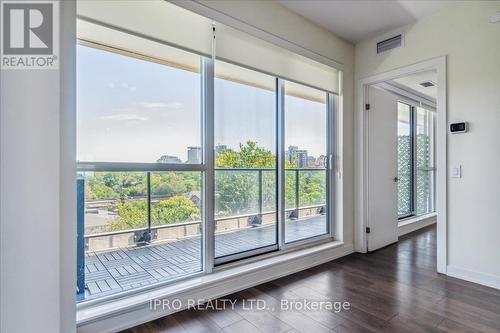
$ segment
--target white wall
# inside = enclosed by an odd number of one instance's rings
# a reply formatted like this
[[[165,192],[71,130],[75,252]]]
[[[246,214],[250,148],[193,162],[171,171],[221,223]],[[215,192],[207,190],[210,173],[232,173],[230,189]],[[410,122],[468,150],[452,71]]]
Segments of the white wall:
[[[444,55],[448,57],[447,76],[447,86],[448,118],[449,122],[468,121],[470,125],[470,133],[458,135],[448,135],[448,171],[452,165],[462,165],[463,178],[457,179],[448,177],[448,273],[453,275],[500,288],[500,243],[498,239],[500,232],[500,175],[497,168],[500,163],[500,132],[498,128],[500,121],[500,24],[493,25],[488,22],[490,16],[500,10],[500,1],[475,2],[471,1],[447,8],[414,24],[356,45],[355,52],[355,78],[359,79],[432,58]],[[399,31],[405,31],[405,47],[380,55],[376,55],[375,47],[376,42]]]
[[[66,46],[61,45],[60,70],[1,70],[0,123],[0,322],[0,333],[70,333],[75,330],[75,304],[76,246],[75,237],[65,237],[75,234],[75,199],[76,191],[74,183],[75,172],[74,135],[74,101],[72,91],[74,87],[74,28],[75,12],[74,3],[64,1],[60,7],[60,21],[62,41],[66,42]]]
[[[347,244],[353,244],[354,232],[354,118],[354,46],[303,17],[289,10],[276,2],[264,0],[244,1],[209,0],[196,0],[203,5],[239,20],[326,57],[344,64],[343,116],[342,151],[343,159],[343,197],[342,208],[343,222],[341,227],[340,222],[336,223],[338,229],[342,228],[342,240]]]

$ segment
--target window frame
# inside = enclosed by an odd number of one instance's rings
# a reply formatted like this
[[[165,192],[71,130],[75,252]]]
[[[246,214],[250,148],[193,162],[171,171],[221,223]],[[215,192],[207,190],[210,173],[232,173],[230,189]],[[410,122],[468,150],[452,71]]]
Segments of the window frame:
[[[199,54],[201,61],[200,71],[201,79],[201,99],[200,101],[202,162],[198,164],[161,163],[101,162],[77,161],[77,174],[81,172],[135,172],[187,171],[201,172],[203,190],[202,196],[201,229],[201,255],[202,267],[201,271],[168,280],[102,297],[76,302],[79,308],[139,293],[143,291],[179,282],[208,274],[213,271],[245,264],[256,259],[259,255],[274,256],[291,250],[335,240],[335,226],[338,207],[336,192],[339,188],[337,181],[340,177],[339,155],[337,149],[339,131],[340,127],[338,123],[341,100],[340,94],[272,75],[276,78],[275,102],[276,110],[277,176],[277,244],[272,245],[215,259],[215,140],[214,93],[215,71],[215,58]],[[327,159],[326,176],[327,192],[326,196],[327,216],[327,233],[285,243],[285,201],[284,182],[285,170],[284,125],[285,99],[284,86],[285,80],[323,91],[326,95],[327,129]],[[170,62],[114,47],[82,39],[77,39],[77,44],[123,55],[172,67]],[[233,64],[268,75],[272,74],[238,64]],[[342,83],[341,74],[338,81]]]

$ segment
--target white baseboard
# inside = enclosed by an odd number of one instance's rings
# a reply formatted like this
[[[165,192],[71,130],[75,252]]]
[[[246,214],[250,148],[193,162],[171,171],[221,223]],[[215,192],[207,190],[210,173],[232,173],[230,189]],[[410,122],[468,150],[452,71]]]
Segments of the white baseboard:
[[[453,277],[475,283],[479,284],[496,289],[500,289],[500,276],[493,275],[485,273],[480,272],[476,272],[461,268],[452,266],[447,266],[447,275]]]
[[[150,300],[159,299],[180,300],[183,304],[187,304],[188,299],[203,300],[214,299],[288,275],[301,271],[344,256],[354,252],[353,244],[346,245],[340,242],[332,242],[283,254],[246,265],[208,274],[185,282],[131,296],[127,298],[108,303],[96,305],[89,308],[77,310],[77,333],[113,333],[147,322],[154,320],[181,310],[165,309],[151,310],[150,305]]]
[[[412,232],[430,225],[436,223],[437,218],[436,213],[417,217],[402,221],[398,225],[398,237],[399,237]]]

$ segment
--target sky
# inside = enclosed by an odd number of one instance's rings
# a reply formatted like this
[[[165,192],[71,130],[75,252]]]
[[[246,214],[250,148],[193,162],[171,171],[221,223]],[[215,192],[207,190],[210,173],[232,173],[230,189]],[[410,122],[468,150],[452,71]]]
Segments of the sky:
[[[187,146],[201,146],[200,74],[79,45],[77,51],[77,159],[81,161],[102,162],[154,162],[163,155],[176,155],[184,162],[187,158]],[[215,144],[223,144],[234,149],[247,140],[257,141],[259,145],[275,152],[276,129],[274,92],[216,78],[215,87]],[[326,153],[326,108],[323,104],[286,95],[285,104],[285,147],[292,145],[309,151],[309,155],[317,157]]]

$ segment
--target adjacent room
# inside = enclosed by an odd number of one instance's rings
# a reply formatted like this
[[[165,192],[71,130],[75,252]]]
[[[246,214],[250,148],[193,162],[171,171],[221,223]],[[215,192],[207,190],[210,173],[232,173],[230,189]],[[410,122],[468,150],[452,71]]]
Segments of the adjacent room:
[[[500,332],[500,201],[498,167],[500,152],[500,1],[238,0],[74,0],[12,1],[2,1],[0,128],[0,333],[324,332]]]

